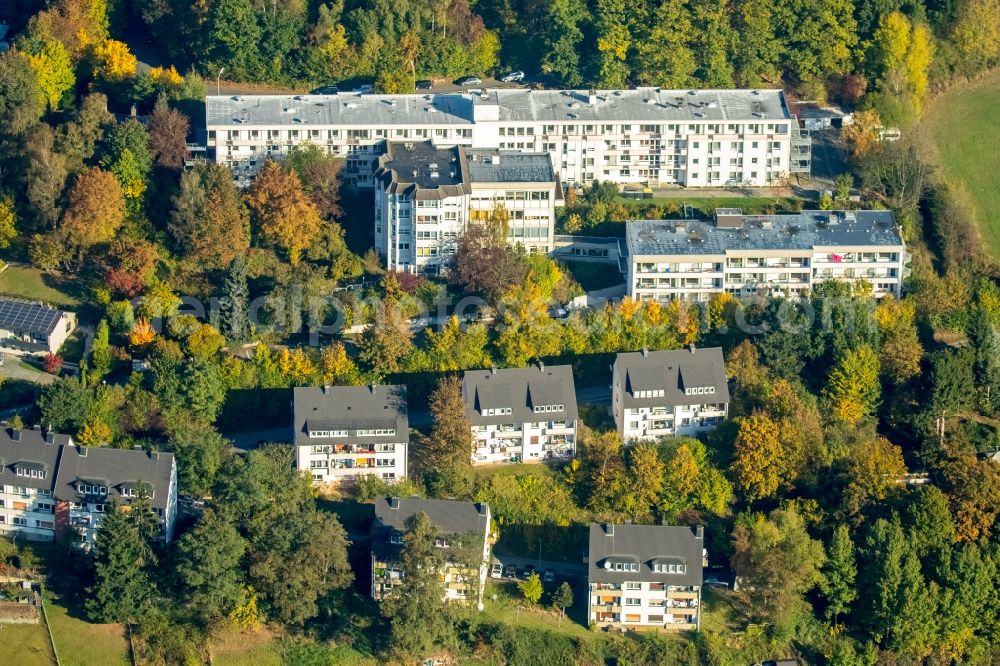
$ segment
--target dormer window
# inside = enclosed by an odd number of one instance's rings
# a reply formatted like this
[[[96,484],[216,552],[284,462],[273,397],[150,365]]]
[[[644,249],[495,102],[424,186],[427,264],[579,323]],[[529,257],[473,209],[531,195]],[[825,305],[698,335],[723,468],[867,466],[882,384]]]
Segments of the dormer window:
[[[394,534],[389,537],[389,543],[396,545],[402,545],[404,542],[403,536],[398,534]]]
[[[604,569],[608,571],[627,573],[635,573],[639,571],[639,563],[637,558],[629,556],[624,556],[620,555],[610,557],[604,561]]]
[[[533,411],[535,413],[541,413],[560,412],[564,411],[564,405],[558,404],[556,405],[542,405],[534,406]]]
[[[664,397],[665,391],[661,389],[656,390],[640,390],[634,391],[634,396],[637,398],[649,398]]]
[[[693,387],[685,388],[685,395],[698,395],[715,394],[715,386],[707,386],[705,387]]]
[[[504,407],[502,408],[498,408],[484,409],[481,413],[485,416],[493,416],[512,415],[512,407]]]
[[[656,558],[651,563],[651,567],[654,573],[665,574],[686,574],[686,561],[680,558]]]
[[[27,468],[18,466],[15,470],[15,474],[18,476],[39,479],[44,479],[46,475],[44,470]]]
[[[107,495],[107,487],[103,485],[99,485],[85,482],[79,482],[77,488],[78,492],[85,495]]]

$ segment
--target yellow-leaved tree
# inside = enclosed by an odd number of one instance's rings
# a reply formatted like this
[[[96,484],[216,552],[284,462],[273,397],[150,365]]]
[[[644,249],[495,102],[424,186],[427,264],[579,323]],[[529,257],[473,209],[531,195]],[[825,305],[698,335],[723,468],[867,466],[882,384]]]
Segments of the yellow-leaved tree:
[[[28,51],[23,54],[35,75],[44,100],[49,109],[54,110],[58,109],[64,96],[75,86],[76,79],[72,62],[69,53],[63,43],[54,37],[43,37],[40,46]]]
[[[881,395],[881,387],[879,382],[880,366],[878,358],[874,351],[868,345],[861,345],[856,349],[845,351],[831,372],[823,396],[828,400],[835,418],[846,423],[855,424],[865,416],[873,413]]]
[[[0,249],[9,247],[11,243],[17,236],[16,221],[16,213],[13,198],[8,195],[0,195]]]
[[[752,501],[772,496],[778,490],[786,468],[785,451],[779,439],[779,426],[772,420],[763,414],[741,418],[735,445],[735,457],[732,467],[737,487],[747,500]]]
[[[117,83],[134,77],[136,73],[137,59],[129,50],[127,44],[118,40],[108,39],[95,45],[92,54],[93,76],[109,83]]]

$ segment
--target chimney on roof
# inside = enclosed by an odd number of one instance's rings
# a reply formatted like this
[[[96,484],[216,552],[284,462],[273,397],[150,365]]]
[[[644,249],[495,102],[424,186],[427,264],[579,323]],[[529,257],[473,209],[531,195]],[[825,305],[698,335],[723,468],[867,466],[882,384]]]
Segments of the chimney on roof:
[[[704,527],[700,525],[694,527],[695,538],[698,540],[704,540]]]
[[[149,453],[149,457],[154,461],[158,461],[159,459],[159,455],[160,455],[158,451],[150,451]]]
[[[596,90],[592,88],[588,93],[588,104],[593,107],[597,101],[597,94]]]
[[[329,395],[330,393],[331,386],[327,384],[323,384],[321,388],[323,394],[325,395]]]
[[[695,354],[696,352],[696,348],[694,343],[693,343],[689,345],[689,349],[692,354]]]
[[[86,446],[82,445],[78,446],[78,452],[80,457],[87,457],[87,452],[88,450]]]
[[[370,390],[373,395],[376,394],[377,390],[377,386],[375,383],[371,383],[373,384],[370,384]]]
[[[648,348],[644,347],[643,347],[641,351],[641,352],[644,357],[648,357],[649,353]]]
[[[610,523],[605,523],[603,525],[606,536],[614,536],[614,525]]]
[[[497,370],[496,366],[491,366],[491,371],[490,371],[493,375],[497,374]]]
[[[395,497],[389,497],[388,500],[389,507],[394,510],[399,510],[399,498]]]
[[[54,432],[50,430],[47,430],[44,435],[44,440],[46,444],[54,444]]]
[[[539,362],[539,368],[541,372],[544,372],[545,370],[544,362],[540,361]]]
[[[36,424],[32,426],[32,430],[41,432],[41,428],[40,424]]]
[[[475,504],[478,514],[482,516],[487,516],[487,506],[485,503],[479,502]]]
[[[21,441],[21,430],[16,428],[11,428],[11,439],[14,441]]]

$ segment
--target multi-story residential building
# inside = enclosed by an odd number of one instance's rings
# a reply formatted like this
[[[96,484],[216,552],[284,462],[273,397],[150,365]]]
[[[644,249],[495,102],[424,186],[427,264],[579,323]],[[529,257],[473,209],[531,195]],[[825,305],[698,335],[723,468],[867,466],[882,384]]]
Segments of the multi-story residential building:
[[[624,441],[651,440],[670,435],[685,435],[692,436],[713,428],[724,420],[728,413],[729,393],[722,351],[720,347],[697,349],[692,346],[685,350],[619,353],[613,366],[612,409],[618,432]]]
[[[561,193],[548,154],[477,149],[455,146],[445,148],[425,142],[387,142],[385,154],[379,156],[376,177],[378,185],[375,198],[375,246],[390,270],[440,274],[448,256],[454,253],[457,239],[469,222],[485,221],[500,207],[504,212],[510,243],[521,243],[529,253],[547,253],[553,249],[554,210]]]
[[[575,454],[578,416],[575,389],[571,365],[548,367],[540,364],[536,367],[469,371],[464,374],[462,389],[467,415],[471,422],[474,441],[472,459],[474,464],[525,462],[537,462],[555,457],[568,457]]]
[[[487,504],[461,501],[386,497],[375,502],[375,519],[371,528],[372,562],[371,594],[374,599],[380,600],[391,594],[393,589],[405,578],[406,573],[399,563],[399,555],[404,543],[404,538],[413,518],[424,513],[437,531],[434,547],[442,549],[442,570],[438,572],[444,599],[450,601],[475,601],[480,605],[491,558],[490,551],[493,539],[490,508]]]
[[[782,90],[668,90],[650,87],[627,90],[559,90],[497,89],[449,93],[390,95],[377,94],[207,96],[206,101],[207,150],[210,158],[230,166],[240,184],[246,184],[267,157],[280,157],[294,146],[307,142],[325,147],[332,153],[346,158],[345,181],[360,187],[374,187],[374,170],[387,141],[431,141],[435,145],[549,153],[561,183],[585,185],[595,181],[697,187],[739,184],[758,186],[781,181],[790,173],[809,172],[810,139],[790,113]]]
[[[613,627],[621,629],[656,628],[671,630],[695,630],[700,628],[702,576],[706,560],[703,527],[591,524],[589,535],[588,576],[588,619],[601,627]]]
[[[100,522],[114,505],[127,506],[144,494],[158,518],[163,539],[168,543],[172,541],[177,513],[177,470],[174,455],[170,453],[67,445],[62,447],[55,487],[57,532],[67,526],[77,542],[86,550],[92,547]]]
[[[0,533],[12,533],[36,540],[61,540],[74,543],[85,549],[90,549],[101,520],[114,504],[126,506],[141,494],[145,494],[158,517],[164,541],[172,541],[177,510],[177,475],[173,454],[105,448],[92,448],[76,445],[69,436],[32,429],[19,429],[3,427],[0,434]]]
[[[77,318],[75,313],[63,311],[35,303],[0,298],[0,347],[7,351],[32,354],[57,353],[76,326]]]
[[[372,385],[367,386],[344,386],[298,387],[293,390],[293,422],[297,469],[310,475],[315,483],[334,483],[373,474],[384,480],[397,480],[406,476],[409,429],[405,385]]]
[[[626,230],[628,294],[636,299],[665,301],[679,299],[702,301],[724,292],[740,297],[762,294],[799,296],[819,283],[830,280],[865,281],[871,283],[875,295],[900,295],[908,258],[901,232],[890,211],[803,211],[799,213],[774,215],[744,215],[740,209],[718,209],[714,221],[684,220],[671,221],[655,220],[629,221]]]

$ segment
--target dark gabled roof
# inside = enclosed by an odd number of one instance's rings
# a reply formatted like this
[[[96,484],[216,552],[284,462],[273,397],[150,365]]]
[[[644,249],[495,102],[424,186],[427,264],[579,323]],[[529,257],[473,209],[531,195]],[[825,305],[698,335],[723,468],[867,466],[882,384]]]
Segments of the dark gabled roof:
[[[413,142],[386,142],[386,152],[378,158],[378,166],[374,174],[381,184],[392,193],[410,196],[422,200],[437,200],[467,194],[471,191],[467,164],[462,147],[438,148],[429,141]]]
[[[702,586],[704,540],[702,527],[693,527],[649,525],[623,525],[591,524],[589,534],[588,577],[590,583],[659,582],[673,585],[690,586]],[[676,563],[683,562],[686,566],[685,573],[658,573],[653,571],[652,565],[659,562]],[[638,572],[624,572],[605,569],[605,563],[617,561],[639,562]]]
[[[62,445],[70,443],[71,439],[67,436],[30,429],[15,429],[4,426],[0,430],[0,484],[20,486],[52,491],[56,482],[56,474]],[[41,479],[16,475],[15,468],[19,466],[45,471],[45,478]]]
[[[0,299],[0,329],[43,336],[47,337],[55,328],[65,313],[60,310],[34,303],[4,299]]]
[[[147,484],[152,488],[152,507],[166,510],[169,501],[171,480],[174,472],[174,457],[172,453],[152,452],[104,447],[87,447],[67,445],[63,447],[54,494],[58,500],[77,501],[85,496],[77,490],[77,482],[92,483],[96,481],[108,488],[107,499],[123,501],[127,498],[120,490],[133,487],[140,482]]]
[[[527,422],[555,420],[576,420],[578,412],[572,368],[568,365],[490,370],[466,371],[463,380],[463,396],[466,406],[466,413],[473,425],[486,425],[517,422]],[[510,415],[484,416],[483,410],[510,407],[512,411]],[[563,405],[563,411],[535,413],[534,407],[544,405]]]
[[[408,442],[409,432],[406,387],[401,385],[373,385],[369,386],[344,386],[298,387],[293,390],[293,411],[294,443],[301,446],[326,442],[378,443],[385,442]],[[348,436],[323,439],[309,439],[307,432],[311,430],[347,430]],[[370,429],[395,429],[397,435],[390,440],[383,436],[357,436],[356,431]]]
[[[372,527],[389,528],[398,532],[405,531],[408,519],[420,513],[424,513],[442,534],[464,534],[473,532],[486,534],[490,512],[488,504],[466,501],[380,497],[375,502],[375,521]]]
[[[619,353],[615,362],[615,371],[624,383],[623,404],[626,408],[685,405],[729,402],[729,393],[725,366],[721,347],[696,349]],[[664,397],[637,398],[634,393],[641,390],[664,390]],[[714,387],[714,393],[686,395],[685,388]]]

